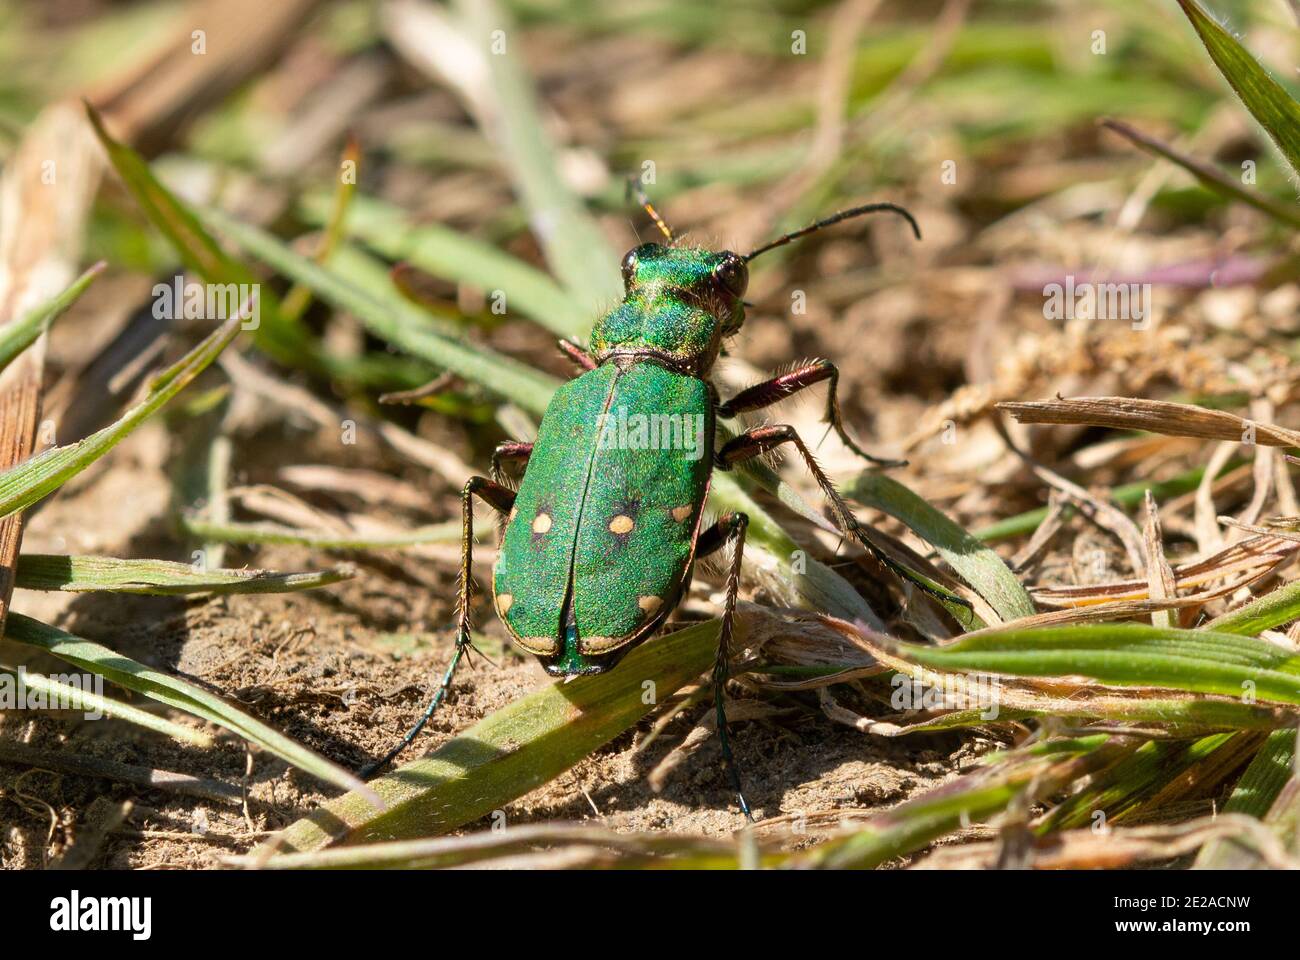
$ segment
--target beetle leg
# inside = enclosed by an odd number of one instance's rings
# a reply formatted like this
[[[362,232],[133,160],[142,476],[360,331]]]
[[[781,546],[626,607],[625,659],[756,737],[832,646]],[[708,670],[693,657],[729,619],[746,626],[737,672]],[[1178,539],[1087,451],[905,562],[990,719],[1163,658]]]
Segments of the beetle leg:
[[[462,516],[462,535],[458,598],[458,629],[455,649],[451,660],[429,704],[420,718],[395,747],[379,760],[364,766],[359,775],[365,780],[387,765],[417,737],[448,693],[457,667],[471,645],[470,599],[473,587],[471,570],[473,533],[473,515],[472,500],[475,495],[501,513],[508,513],[515,501],[516,493],[485,477],[473,476],[467,482],[461,492]]]
[[[711,527],[700,535],[697,547],[697,556],[703,556],[721,549],[729,542],[734,542],[734,551],[728,573],[723,616],[720,628],[713,677],[716,724],[719,736],[724,767],[730,776],[741,811],[751,823],[754,819],[744,793],[741,779],[729,743],[725,710],[725,687],[729,674],[729,651],[735,617],[742,555],[749,518],[743,512],[725,514]]]
[[[800,391],[825,380],[829,381],[825,420],[849,449],[866,460],[883,467],[898,467],[906,465],[906,461],[879,458],[868,453],[850,436],[843,424],[837,397],[839,371],[835,364],[826,359],[816,359],[742,391],[718,408],[718,415],[728,419],[739,413],[770,406]]]
[[[571,341],[562,338],[558,342],[558,346],[565,355],[584,370],[594,370],[598,365],[594,358],[586,351]]]
[[[516,441],[508,441],[500,444],[495,448],[491,458],[491,475],[494,482],[504,485],[506,479],[502,467],[503,462],[520,463],[526,465],[532,453],[534,445],[532,442]]]
[[[783,443],[793,444],[830,505],[834,521],[838,528],[866,549],[876,560],[901,578],[914,584],[943,603],[957,603],[971,610],[971,604],[963,598],[941,590],[920,575],[894,560],[873,542],[792,425],[785,424],[756,427],[729,440],[715,453],[715,464],[721,469],[729,469],[736,464],[761,456]]]

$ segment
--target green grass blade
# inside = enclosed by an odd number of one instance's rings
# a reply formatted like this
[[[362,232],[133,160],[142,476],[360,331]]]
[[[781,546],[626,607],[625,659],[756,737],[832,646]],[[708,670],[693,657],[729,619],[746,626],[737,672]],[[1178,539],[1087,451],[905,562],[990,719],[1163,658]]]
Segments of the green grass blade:
[[[1300,176],[1300,103],[1266,71],[1229,31],[1224,28],[1194,0],[1177,0],[1218,68],[1251,113],[1277,145],[1296,174]]]
[[[392,279],[392,269],[386,262],[362,246],[345,240],[334,253],[329,262],[330,269],[337,277],[378,301],[400,310],[416,307],[427,324],[438,333],[453,339],[462,336],[466,328],[463,316],[453,309],[438,310],[429,304],[414,304],[405,296]]]
[[[388,807],[379,814],[361,797],[352,793],[336,799],[285,829],[271,844],[281,852],[317,850],[346,835],[348,843],[433,836],[455,829],[500,808],[554,778],[627,729],[687,683],[699,676],[713,661],[718,622],[712,621],[661,637],[635,648],[617,670],[565,682],[550,683],[497,711],[430,754],[369,783]]]
[[[202,747],[211,747],[215,741],[208,734],[176,723],[120,701],[62,681],[57,676],[49,677],[24,670],[20,673],[7,668],[0,668],[0,674],[9,676],[15,685],[20,681],[29,689],[42,693],[48,703],[65,704],[79,712],[115,718],[164,735],[180,742]]]
[[[396,536],[377,536],[358,533],[353,535],[307,530],[300,530],[268,524],[258,524],[231,522],[213,522],[195,517],[183,517],[180,522],[186,532],[193,536],[214,542],[256,544],[284,544],[303,545],[319,549],[336,550],[397,549],[427,544],[459,542],[462,534],[462,525],[460,520],[424,526]]]
[[[305,590],[340,582],[355,576],[355,570],[346,564],[327,571],[303,573],[280,573],[264,570],[232,569],[202,569],[190,564],[150,559],[123,559],[94,556],[23,554],[18,559],[15,583],[17,587],[38,590],[76,592],[108,592],[155,595],[258,593],[279,593]]]
[[[144,400],[116,422],[73,444],[55,448],[0,474],[0,517],[7,516],[27,507],[48,495],[106,453],[162,407],[211,363],[239,332],[241,318],[237,316],[227,321],[171,368],[155,380]]]
[[[844,491],[846,495],[863,504],[885,512],[906,525],[935,548],[951,567],[983,597],[1005,621],[1033,615],[1037,611],[1028,592],[996,553],[905,486],[889,477],[878,473],[863,473]]]
[[[1243,813],[1265,821],[1278,831],[1286,846],[1293,847],[1296,830],[1295,813],[1291,801],[1295,785],[1294,768],[1296,733],[1295,728],[1273,731],[1238,781],[1223,808],[1223,813]],[[1193,864],[1196,869],[1255,869],[1262,866],[1262,860],[1248,844],[1225,838],[1206,844]]]
[[[335,271],[298,254],[269,233],[209,209],[201,211],[204,221],[239,245],[245,251],[295,282],[311,289],[319,299],[356,316],[372,333],[406,352],[481,385],[520,404],[532,412],[541,414],[559,381],[503,355],[445,337],[432,328],[427,314],[409,303],[381,303],[347,281]]]
[[[1224,812],[1241,812],[1261,819],[1268,814],[1281,790],[1295,776],[1293,767],[1297,735],[1294,727],[1273,732],[1242,775],[1225,804]]]
[[[456,9],[470,42],[480,49],[490,76],[491,90],[499,115],[488,135],[496,134],[499,150],[552,271],[573,298],[585,306],[588,318],[597,310],[621,299],[623,291],[617,264],[620,252],[611,249],[601,230],[560,174],[556,154],[542,125],[535,94],[527,75],[516,59],[517,45],[511,43],[505,51],[487,50],[495,30],[507,37],[517,37],[507,14],[492,0],[458,0]]]
[[[97,643],[67,633],[20,614],[10,613],[6,624],[5,638],[34,646],[85,670],[100,674],[113,683],[223,727],[324,782],[355,792],[360,802],[375,803],[374,794],[354,775],[238,709],[221,698],[194,684],[143,665]]]
[[[814,864],[828,869],[871,868],[918,849],[967,823],[978,823],[1004,810],[1024,788],[1024,783],[997,782],[987,785],[974,785],[956,794],[925,798],[915,806],[906,805],[896,816],[882,820],[881,824],[860,831],[844,842],[826,845],[825,849],[814,851],[810,858]]]
[[[114,139],[108,132],[98,111],[87,102],[85,106],[90,122],[114,169],[137,201],[148,220],[168,239],[187,268],[212,282],[248,282],[252,279],[229,257],[202,227],[195,216],[155,178],[147,163],[136,151]]]
[[[575,300],[543,272],[496,247],[439,224],[412,225],[400,209],[373,198],[356,197],[344,227],[345,233],[390,260],[405,261],[431,274],[453,282],[468,284],[485,291],[503,291],[507,313],[522,313],[559,336],[572,337],[580,334],[591,324],[589,307]],[[308,222],[319,223],[329,214],[325,197],[308,197],[302,206]]]
[[[1203,629],[1224,633],[1255,635],[1300,617],[1300,580],[1272,590],[1237,609],[1224,614],[1203,625]]]
[[[1300,705],[1300,655],[1254,638],[1202,630],[1168,629],[1133,623],[1115,623],[986,632],[968,636],[940,649],[900,643],[899,652],[909,660],[939,669],[975,671],[1025,676],[1060,676],[1081,675],[1120,685],[1156,685],[1193,692],[1239,697],[1250,691],[1260,699]]]
[[[323,231],[314,254],[314,259],[320,264],[330,260],[343,235],[343,228],[356,193],[356,172],[360,157],[360,149],[357,139],[349,137],[342,156],[337,174],[338,181],[326,215],[322,223]],[[303,286],[295,286],[286,295],[281,305],[282,316],[289,322],[296,322],[310,305],[311,291]]]
[[[108,133],[98,112],[87,102],[86,108],[91,124],[113,167],[149,221],[169,242],[186,268],[210,284],[255,285],[255,277],[245,265],[226,254],[200,222],[194,212],[158,180],[143,157],[130,147],[117,141]],[[319,365],[319,350],[316,342],[301,325],[281,315],[277,299],[270,289],[259,289],[259,325],[255,335],[258,346],[276,359],[292,366]]]
[[[1219,733],[1192,741],[1149,741],[1142,744],[1112,767],[1100,772],[1084,787],[1053,808],[1034,829],[1043,836],[1054,830],[1074,829],[1088,825],[1096,811],[1103,811],[1108,823],[1119,823],[1134,815],[1144,801],[1218,751],[1231,748],[1236,733]]]
[[[28,312],[24,316],[0,329],[0,370],[4,369],[82,295],[89,286],[103,271],[106,264],[100,261],[81,274],[68,288],[46,303]]]
[[[1157,502],[1194,491],[1203,477],[1204,469],[1197,467],[1169,480],[1155,482],[1141,481],[1116,487],[1110,493],[1109,499],[1119,506],[1136,507],[1144,501],[1146,490],[1150,489]],[[1042,507],[997,522],[973,532],[974,537],[987,543],[996,542],[1033,532],[1048,515],[1048,508]],[[1226,464],[1219,477],[1242,465],[1241,461],[1235,459]],[[1073,516],[1073,507],[1066,505],[1064,516]]]
[[[979,769],[903,803],[871,820],[862,830],[812,849],[806,859],[810,865],[828,868],[872,868],[898,856],[905,855],[962,826],[985,820],[1001,811],[1026,790],[1036,790],[1041,796],[1105,765],[1116,752],[1116,746],[1103,740],[1081,745],[1081,752],[1058,759],[1022,751],[995,769]]]

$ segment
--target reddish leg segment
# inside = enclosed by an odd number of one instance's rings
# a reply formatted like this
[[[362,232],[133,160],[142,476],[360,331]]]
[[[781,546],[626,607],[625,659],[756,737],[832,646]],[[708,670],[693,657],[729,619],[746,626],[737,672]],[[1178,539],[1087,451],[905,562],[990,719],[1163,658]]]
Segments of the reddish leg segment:
[[[502,468],[503,463],[521,463],[526,465],[532,453],[534,446],[533,442],[518,441],[507,441],[498,445],[493,452],[490,469],[493,481],[499,484],[504,484],[505,478]]]
[[[563,353],[584,370],[591,370],[596,368],[597,364],[593,357],[579,346],[566,339],[560,339],[557,344]]]
[[[798,392],[823,381],[829,381],[826,412],[824,418],[845,445],[861,457],[877,465],[890,467],[906,465],[906,461],[882,459],[866,453],[848,433],[843,424],[837,397],[839,370],[832,362],[818,358],[788,372],[745,389],[718,408],[718,415],[728,419],[739,413],[770,406]]]

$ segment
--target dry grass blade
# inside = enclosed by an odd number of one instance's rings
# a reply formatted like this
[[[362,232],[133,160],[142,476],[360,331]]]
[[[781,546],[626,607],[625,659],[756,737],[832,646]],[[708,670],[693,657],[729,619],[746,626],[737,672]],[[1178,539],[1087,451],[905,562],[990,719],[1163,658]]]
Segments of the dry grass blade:
[[[1120,121],[1108,119],[1102,122],[1102,126],[1111,130],[1150,153],[1168,160],[1187,170],[1210,189],[1256,208],[1282,223],[1300,229],[1300,213],[1261,194],[1243,189],[1239,182],[1211,165],[1181,153],[1167,144]]]
[[[1103,742],[1078,756],[1021,756],[995,770],[979,769],[868,820],[860,830],[812,849],[802,860],[812,866],[832,868],[870,868],[917,849],[955,829],[990,818],[1013,803],[1045,797],[1082,776],[1106,766],[1127,749],[1122,743]]]
[[[1152,494],[1148,490],[1145,502],[1146,520],[1144,527],[1144,545],[1148,561],[1146,573],[1149,585],[1149,597],[1155,601],[1163,601],[1176,597],[1176,580],[1164,550],[1158,507]],[[1177,625],[1169,609],[1152,613],[1152,624],[1158,627],[1171,627]]]
[[[240,803],[241,787],[230,783],[96,757],[80,756],[61,750],[44,750],[20,743],[0,742],[0,761],[61,771],[88,777],[102,778],[135,785],[150,790],[158,790],[197,797],[219,803]]]
[[[1100,832],[1092,828],[1062,831],[1035,839],[1028,858],[1031,869],[1047,870],[1114,869],[1177,859],[1225,840],[1246,844],[1259,851],[1267,866],[1277,869],[1298,869],[1300,864],[1265,827],[1253,818],[1237,814],[1224,814],[1170,826],[1116,827]],[[923,869],[995,869],[1001,851],[998,843],[985,842],[939,849],[918,866]]]
[[[265,860],[257,855],[230,859],[231,865],[282,870],[311,869],[435,869],[466,866],[499,867],[506,865],[506,860],[542,850],[582,855],[576,861],[566,857],[565,867],[585,867],[655,861],[662,867],[687,868],[736,866],[740,854],[737,843],[701,837],[656,833],[626,834],[594,826],[576,826],[558,823],[521,825],[506,831],[490,831],[455,837],[374,843],[299,853],[286,853]]]
[[[1209,556],[1191,560],[1172,568],[1174,590],[1199,587],[1218,582],[1217,586],[1178,599],[1189,604],[1202,603],[1227,595],[1258,580],[1292,558],[1300,549],[1283,533],[1259,528],[1261,534],[1228,546]],[[1039,604],[1063,607],[1079,607],[1141,601],[1150,597],[1150,583],[1144,579],[1128,579],[1087,585],[1047,585],[1030,589]]]
[[[1086,397],[1054,400],[1000,403],[996,406],[1025,424],[1059,424],[1101,426],[1119,429],[1140,430],[1166,435],[1262,444],[1284,447],[1300,447],[1300,432],[1269,424],[1257,423],[1224,411],[1174,402],[1126,397]]]
[[[0,330],[12,348],[25,337],[25,313],[57,297],[70,283],[81,249],[85,223],[103,167],[75,109],[68,104],[58,104],[45,110],[34,122],[14,155],[6,159],[0,184]],[[46,336],[43,323],[28,347],[0,370],[0,470],[18,471],[33,453],[42,404]],[[12,574],[22,539],[23,517],[10,510],[0,516],[0,628],[8,611],[13,585]]]
[[[322,0],[278,0],[270,5],[263,0],[204,0],[188,5],[171,38],[151,58],[130,64],[92,92],[91,97],[131,141],[151,153],[167,142],[182,122],[190,121],[238,87],[283,51],[298,35],[303,20]],[[203,38],[202,55],[196,55],[196,25]]]

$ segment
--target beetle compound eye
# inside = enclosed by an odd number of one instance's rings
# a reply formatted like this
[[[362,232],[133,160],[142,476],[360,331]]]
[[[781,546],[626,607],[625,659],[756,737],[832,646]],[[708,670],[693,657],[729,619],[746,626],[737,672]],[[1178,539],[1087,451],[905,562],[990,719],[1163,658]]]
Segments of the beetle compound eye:
[[[623,259],[621,266],[623,280],[626,286],[630,287],[635,278],[638,267],[642,260],[654,259],[663,249],[659,244],[651,243],[645,243],[629,251]]]
[[[714,270],[714,275],[718,282],[729,292],[738,297],[743,296],[746,290],[748,281],[748,271],[746,266],[740,258],[734,255],[728,255]]]

